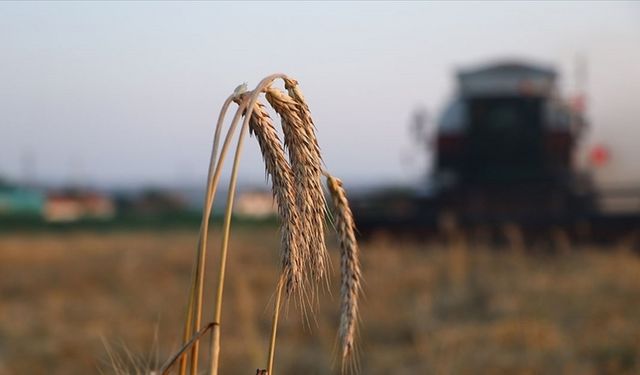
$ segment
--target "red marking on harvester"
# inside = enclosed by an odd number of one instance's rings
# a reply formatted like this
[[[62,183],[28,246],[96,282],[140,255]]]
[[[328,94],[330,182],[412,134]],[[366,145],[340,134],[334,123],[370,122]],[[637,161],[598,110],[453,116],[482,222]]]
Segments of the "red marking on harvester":
[[[596,167],[601,167],[608,164],[611,155],[609,150],[606,146],[602,145],[595,145],[591,150],[589,158],[592,165]]]

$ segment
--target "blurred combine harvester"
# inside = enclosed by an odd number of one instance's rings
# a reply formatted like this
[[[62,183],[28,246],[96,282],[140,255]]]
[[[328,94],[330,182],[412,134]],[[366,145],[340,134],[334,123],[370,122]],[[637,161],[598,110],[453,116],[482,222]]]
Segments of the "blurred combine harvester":
[[[462,227],[502,227],[515,224],[530,234],[560,229],[568,234],[585,233],[603,236],[637,230],[640,207],[634,212],[601,214],[598,205],[599,197],[588,173],[579,171],[573,158],[586,127],[583,96],[569,100],[561,97],[556,85],[557,75],[552,68],[520,62],[503,62],[457,72],[457,93],[441,115],[429,146],[434,156],[434,167],[429,179],[429,187],[412,193],[378,193],[363,197],[354,204],[359,230],[366,235],[378,229],[396,233],[426,234],[439,228],[444,221],[449,227],[454,223]]]

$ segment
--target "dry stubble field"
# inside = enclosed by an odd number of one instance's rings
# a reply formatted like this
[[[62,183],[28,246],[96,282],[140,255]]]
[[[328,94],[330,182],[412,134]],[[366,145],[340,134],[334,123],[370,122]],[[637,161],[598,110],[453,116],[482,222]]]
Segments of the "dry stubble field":
[[[360,341],[360,361],[363,374],[640,374],[640,257],[622,248],[581,248],[559,255],[526,255],[506,249],[489,249],[478,244],[447,246],[435,241],[426,244],[400,243],[381,238],[361,246],[365,284]],[[115,373],[107,351],[114,351],[131,372],[164,359],[177,348],[197,233],[193,231],[127,231],[106,233],[93,232],[0,234],[0,374],[72,374]],[[238,228],[232,239],[222,326],[222,374],[254,374],[257,367],[264,367],[278,260],[278,234],[271,228]],[[338,320],[338,279],[332,280],[332,295],[325,293],[316,321],[306,328],[294,303],[289,305],[281,326],[275,369],[280,374],[337,374],[336,331]],[[338,266],[336,247],[331,248],[334,268]],[[214,233],[212,245],[220,238]]]

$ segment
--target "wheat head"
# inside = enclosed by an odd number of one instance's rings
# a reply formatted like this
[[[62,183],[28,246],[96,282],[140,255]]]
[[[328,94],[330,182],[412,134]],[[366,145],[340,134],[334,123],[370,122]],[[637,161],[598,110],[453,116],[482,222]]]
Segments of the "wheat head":
[[[272,120],[262,103],[256,102],[249,124],[250,133],[257,139],[265,164],[265,168],[272,181],[272,193],[276,200],[281,223],[282,264],[287,294],[295,291],[300,285],[302,280],[300,252],[301,242],[301,228],[299,216],[296,208],[293,172],[290,165],[285,156],[282,144],[279,139]]]
[[[359,250],[355,235],[355,226],[353,217],[346,194],[341,181],[333,176],[327,175],[327,183],[334,207],[334,220],[341,251],[341,314],[339,331],[343,368],[343,372],[349,362],[353,358],[355,337],[358,319],[358,300],[361,289],[361,273],[359,257]]]
[[[306,266],[305,273],[309,274],[316,282],[325,276],[328,265],[328,257],[324,237],[324,222],[326,214],[326,203],[322,186],[322,159],[313,127],[313,123],[307,109],[287,94],[278,89],[270,87],[266,91],[266,99],[281,117],[284,136],[284,142],[289,154],[289,159],[293,167],[296,195],[296,204],[301,220],[301,224],[304,236],[304,262]]]

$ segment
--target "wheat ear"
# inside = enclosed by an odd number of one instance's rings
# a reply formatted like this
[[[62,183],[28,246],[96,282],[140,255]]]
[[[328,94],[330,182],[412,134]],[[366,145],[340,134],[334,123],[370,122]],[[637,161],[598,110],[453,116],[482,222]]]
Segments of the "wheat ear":
[[[313,128],[313,123],[305,120],[304,111],[301,105],[288,95],[278,89],[270,87],[266,91],[266,99],[281,117],[284,136],[285,146],[288,150],[290,162],[293,167],[296,195],[296,204],[301,221],[304,237],[304,253],[303,257],[307,272],[316,282],[324,277],[328,263],[324,234],[324,221],[326,213],[326,204],[321,182],[322,170],[322,162],[319,149]]]
[[[282,265],[287,294],[289,294],[298,288],[302,278],[300,263],[300,248],[301,230],[299,217],[296,207],[293,174],[291,167],[285,156],[284,150],[279,139],[272,121],[263,104],[256,101],[249,125],[250,133],[255,136],[259,144],[265,164],[265,168],[272,181],[272,191],[276,200],[281,221]]]
[[[290,96],[298,105],[299,114],[304,124],[303,128],[307,136],[307,139],[311,142],[310,149],[314,159],[318,160],[322,163],[321,153],[315,132],[315,125],[308,105],[298,83],[298,81],[290,77],[283,78],[285,88]],[[314,254],[315,260],[312,257],[312,267],[317,264],[317,268],[324,272],[330,265],[328,254],[323,244],[322,248]],[[320,232],[319,235],[324,237],[324,227],[318,227]],[[326,202],[323,201],[321,209],[326,210]],[[325,221],[322,221],[318,224],[323,225]],[[322,277],[322,272],[317,276]]]
[[[341,251],[341,314],[339,331],[342,359],[342,368],[344,372],[348,363],[353,359],[355,338],[358,319],[358,300],[361,289],[361,272],[359,258],[359,250],[355,235],[355,226],[353,217],[342,182],[333,176],[327,175],[327,183],[334,206],[334,220]]]

